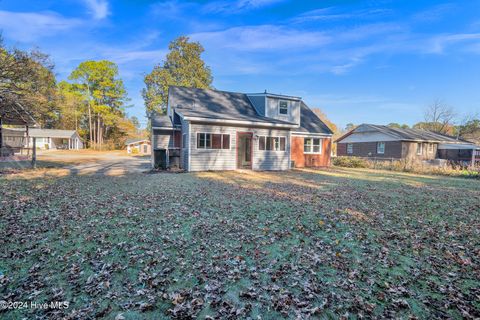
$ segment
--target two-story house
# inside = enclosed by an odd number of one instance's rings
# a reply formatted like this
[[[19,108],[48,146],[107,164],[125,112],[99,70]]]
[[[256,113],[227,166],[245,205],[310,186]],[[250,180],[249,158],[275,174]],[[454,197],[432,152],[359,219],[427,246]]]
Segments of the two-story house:
[[[175,165],[188,171],[251,169],[256,170],[285,170],[295,167],[312,167],[329,166],[332,131],[317,117],[299,97],[267,93],[249,94],[172,86],[169,90],[166,115],[152,115],[150,119],[152,132],[152,167],[166,167]]]

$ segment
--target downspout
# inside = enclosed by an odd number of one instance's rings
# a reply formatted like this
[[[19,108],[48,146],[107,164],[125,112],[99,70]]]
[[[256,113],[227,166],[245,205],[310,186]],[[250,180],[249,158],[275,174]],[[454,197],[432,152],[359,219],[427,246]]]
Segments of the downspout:
[[[288,135],[288,169],[290,170],[292,169],[291,164],[291,155],[292,149],[291,151],[292,145],[292,139],[291,130],[289,130]]]
[[[476,154],[476,150],[475,146],[472,150],[472,155],[471,164],[472,170],[475,166]]]
[[[151,166],[153,170],[154,168],[155,163],[154,158],[154,149],[155,151],[154,144],[154,132],[153,127],[154,126],[150,125],[150,132],[151,138],[150,136],[151,142]],[[150,120],[149,118],[151,125],[151,117]],[[129,148],[129,146],[126,147]]]
[[[191,170],[191,146],[192,138],[191,140],[192,135],[191,130],[191,123],[192,122],[188,121],[188,156],[187,160],[188,166],[188,170],[186,171],[190,172]]]

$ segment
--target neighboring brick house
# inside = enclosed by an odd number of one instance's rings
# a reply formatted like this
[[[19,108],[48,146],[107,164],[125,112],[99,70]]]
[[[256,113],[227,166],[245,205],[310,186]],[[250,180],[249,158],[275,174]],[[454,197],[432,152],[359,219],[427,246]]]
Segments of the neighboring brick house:
[[[479,147],[470,142],[453,137],[424,130],[393,128],[381,125],[366,124],[362,124],[336,140],[338,156],[348,156],[403,159],[414,160],[430,160],[440,158],[455,161],[475,161],[477,156]]]
[[[152,131],[152,166],[162,168],[176,166],[188,171],[249,169],[254,170],[285,170],[295,167],[317,167],[330,165],[331,131],[308,107],[301,98],[264,92],[264,93],[249,94],[214,90],[171,86],[169,90],[167,111],[165,115],[152,114],[150,118]]]

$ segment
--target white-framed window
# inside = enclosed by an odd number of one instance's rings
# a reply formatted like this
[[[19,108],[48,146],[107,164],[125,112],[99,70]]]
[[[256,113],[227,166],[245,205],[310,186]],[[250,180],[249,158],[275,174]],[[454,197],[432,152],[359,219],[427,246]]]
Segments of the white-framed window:
[[[315,154],[321,154],[323,140],[319,138],[304,138],[304,153]]]
[[[347,154],[353,154],[353,144],[349,143],[348,145],[347,143]]]
[[[385,152],[385,142],[377,142],[377,154],[384,154]]]
[[[279,100],[278,111],[279,114],[282,115],[288,115],[289,113],[288,101],[283,100]]]
[[[429,143],[429,151],[430,153],[434,151],[434,144],[433,143]]]
[[[417,155],[421,155],[423,152],[423,144],[421,143],[417,143],[417,151],[416,149]]]
[[[202,133],[197,133],[197,149],[230,149],[230,135],[228,134],[222,134]]]
[[[278,137],[264,136],[260,136],[258,140],[259,141],[258,148],[259,150],[266,151],[285,151],[286,147],[286,137]]]

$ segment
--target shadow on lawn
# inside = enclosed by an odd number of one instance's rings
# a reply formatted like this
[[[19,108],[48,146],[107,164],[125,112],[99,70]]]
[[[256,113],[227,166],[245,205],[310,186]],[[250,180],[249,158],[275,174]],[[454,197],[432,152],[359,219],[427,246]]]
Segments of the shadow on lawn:
[[[43,160],[37,161],[37,169],[32,169],[31,162],[27,161],[5,162],[0,164],[0,174],[16,174],[16,177],[9,178],[24,178],[29,179],[39,177],[55,177],[88,175],[107,176],[123,176],[132,173],[139,173],[147,171],[150,165],[149,158],[141,157],[137,157],[129,159],[125,157],[118,160],[91,160],[81,163],[73,163],[57,161],[45,161]]]
[[[480,181],[460,178],[437,176],[418,175],[409,173],[360,169],[327,168],[325,169],[299,169],[283,172],[232,171],[220,172],[203,172],[194,174],[200,178],[208,178],[231,184],[233,183],[238,185],[247,184],[255,188],[260,188],[277,183],[282,184],[289,183],[301,187],[310,187],[317,190],[327,190],[332,187],[341,185],[364,184],[368,186],[380,186],[389,189],[402,187],[406,188],[417,187],[433,187],[439,189],[466,189],[471,191],[475,190],[480,191]]]

